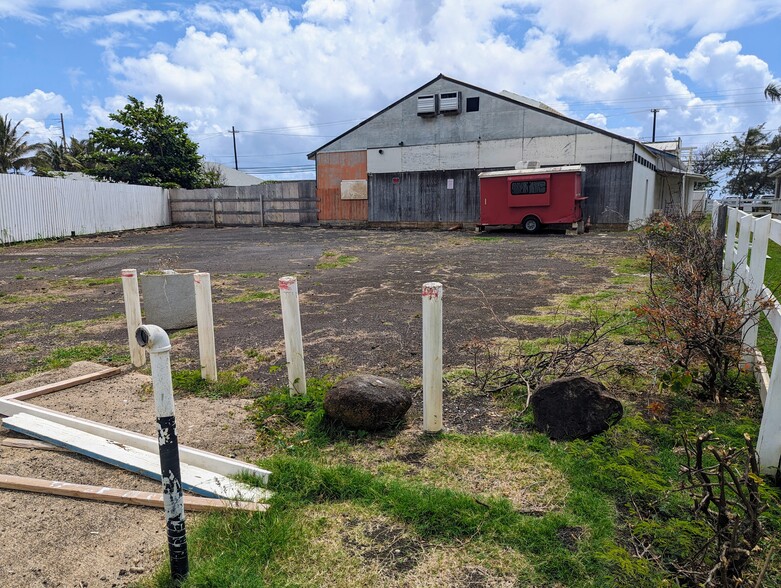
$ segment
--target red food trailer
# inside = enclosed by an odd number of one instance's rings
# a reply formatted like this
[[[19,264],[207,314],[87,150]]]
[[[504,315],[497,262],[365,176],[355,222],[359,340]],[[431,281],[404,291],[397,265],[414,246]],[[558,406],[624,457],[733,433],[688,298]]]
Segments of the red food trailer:
[[[519,226],[530,232],[535,232],[544,226],[560,226],[582,229],[583,214],[580,203],[586,199],[582,194],[583,177],[586,167],[579,165],[569,165],[556,167],[521,169],[480,173],[480,218],[479,231],[488,226],[508,225]]]

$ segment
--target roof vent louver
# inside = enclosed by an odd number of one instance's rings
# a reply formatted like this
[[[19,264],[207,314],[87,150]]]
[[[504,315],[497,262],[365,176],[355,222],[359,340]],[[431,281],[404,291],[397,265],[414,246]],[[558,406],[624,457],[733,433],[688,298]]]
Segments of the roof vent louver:
[[[417,97],[417,116],[436,116],[438,113],[437,105],[438,105],[437,95],[423,95]]]
[[[450,115],[459,114],[461,111],[461,91],[442,93],[439,96],[439,110],[441,114]]]

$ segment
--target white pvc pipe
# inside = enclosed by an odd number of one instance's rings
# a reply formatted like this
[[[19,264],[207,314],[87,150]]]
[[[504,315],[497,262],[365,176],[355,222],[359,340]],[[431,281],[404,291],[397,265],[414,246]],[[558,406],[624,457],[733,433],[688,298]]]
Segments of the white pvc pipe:
[[[299,305],[298,297],[297,278],[289,276],[279,278],[279,288],[281,303],[289,385],[290,395],[305,394],[307,390]]]
[[[427,432],[437,432],[442,430],[442,302],[443,288],[441,283],[435,282],[424,283],[422,290],[423,380],[423,429]]]
[[[141,310],[137,274],[136,269],[122,269],[121,274],[125,307],[130,355],[132,364],[136,367],[142,367],[146,362],[146,355],[143,349],[138,344],[136,340],[136,331],[142,324]]]
[[[213,320],[212,298],[209,273],[198,272],[194,274],[194,282],[197,322],[201,371],[202,378],[211,381],[217,381],[216,351]]]

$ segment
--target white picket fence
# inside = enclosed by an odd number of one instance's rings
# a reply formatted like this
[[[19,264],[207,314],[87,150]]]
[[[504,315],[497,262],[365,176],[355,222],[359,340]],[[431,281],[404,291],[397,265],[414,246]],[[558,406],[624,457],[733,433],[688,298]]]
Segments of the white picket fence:
[[[781,245],[781,221],[772,219],[770,214],[758,218],[731,206],[728,210],[723,265],[724,276],[733,278],[736,291],[746,291],[747,300],[766,299],[772,301],[772,307],[764,312],[776,336],[776,350],[772,368],[769,375],[760,351],[752,357],[763,404],[763,412],[757,446],[761,469],[764,474],[777,475],[781,453],[781,305],[764,283],[768,244],[769,240]],[[756,349],[758,329],[758,323],[748,325],[744,334],[746,345]],[[713,211],[713,229],[717,227],[718,210]],[[751,251],[751,264],[747,262]]]
[[[166,226],[171,224],[167,190],[153,187],[6,174],[0,174],[0,243],[4,244],[38,239],[80,235],[141,228]]]

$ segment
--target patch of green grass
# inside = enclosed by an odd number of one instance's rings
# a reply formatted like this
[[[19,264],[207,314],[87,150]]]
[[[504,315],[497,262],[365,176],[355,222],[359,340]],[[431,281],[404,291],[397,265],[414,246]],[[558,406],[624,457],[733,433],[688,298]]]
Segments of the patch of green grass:
[[[316,446],[324,445],[344,431],[341,427],[327,420],[323,406],[323,400],[327,391],[334,385],[330,378],[307,378],[307,394],[291,395],[288,387],[273,388],[267,395],[257,398],[249,408],[249,417],[261,433],[280,446],[312,443]]]
[[[472,240],[479,242],[499,242],[504,241],[504,238],[496,236],[477,236],[472,238],[474,239]]]
[[[4,292],[0,292],[0,305],[6,304],[11,305],[44,304],[58,302],[65,300],[64,296],[46,293],[34,294],[11,294]]]
[[[262,272],[244,272],[246,273],[242,273],[236,274],[237,277],[242,278],[263,278],[267,277],[267,274]]]
[[[108,353],[108,346],[104,344],[97,344],[93,345],[87,344],[84,344],[71,347],[66,347],[54,350],[43,361],[43,367],[48,370],[66,367],[77,361],[94,361],[103,358]]]
[[[25,278],[26,277],[22,274],[17,274],[15,277],[16,280],[24,280]]]
[[[279,298],[279,292],[275,290],[266,290],[262,291],[249,291],[230,298],[226,299],[226,303],[240,303],[253,302],[261,300],[271,300]]]
[[[248,392],[252,382],[246,377],[237,375],[229,370],[218,373],[218,378],[215,383],[202,378],[200,370],[172,370],[172,383],[175,391],[187,393],[197,396],[215,399],[244,395]]]
[[[650,262],[645,256],[637,256],[633,257],[629,257],[621,258],[610,263],[615,271],[620,274],[648,274],[650,270]]]
[[[358,257],[341,254],[333,251],[324,251],[321,261],[317,263],[315,267],[319,270],[328,269],[336,269],[346,267],[358,262],[359,258]]]

